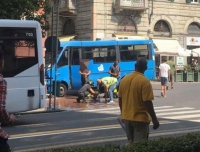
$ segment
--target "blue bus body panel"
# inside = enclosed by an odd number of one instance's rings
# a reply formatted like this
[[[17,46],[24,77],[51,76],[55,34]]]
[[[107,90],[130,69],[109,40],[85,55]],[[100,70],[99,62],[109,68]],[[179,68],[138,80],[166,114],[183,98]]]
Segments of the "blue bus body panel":
[[[86,46],[90,47],[95,46],[113,46],[117,45],[117,41],[82,41],[82,46],[85,47],[83,46],[87,47]]]
[[[65,48],[64,47],[66,48],[67,47],[81,47],[81,43],[83,42],[79,41],[61,41],[60,43],[61,47]]]
[[[133,45],[138,44],[139,45],[146,44],[150,44],[153,42],[150,40],[128,40],[124,41],[121,40],[117,41],[118,45]]]
[[[95,86],[97,85],[97,79],[102,78],[108,76],[110,76],[108,72],[111,65],[113,65],[113,62],[107,63],[94,63],[93,59],[92,61],[91,59],[88,65],[88,69],[92,72],[91,73],[89,78],[91,78],[89,79],[93,81]]]

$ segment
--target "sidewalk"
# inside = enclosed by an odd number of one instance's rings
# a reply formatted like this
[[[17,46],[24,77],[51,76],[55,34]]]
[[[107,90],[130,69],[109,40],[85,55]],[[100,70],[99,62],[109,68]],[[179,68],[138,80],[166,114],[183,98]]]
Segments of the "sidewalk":
[[[55,110],[54,107],[54,98],[51,98],[51,101],[50,100],[50,98],[48,98],[46,99],[46,103],[47,103],[45,108],[38,109],[30,111],[28,111],[20,114],[29,114],[42,113],[55,112],[66,111],[70,111],[86,109],[96,109],[100,108],[109,107],[118,106],[118,102],[117,99],[116,99],[114,104],[111,104],[109,105],[105,103],[105,99],[103,98],[101,98],[101,102],[97,101],[98,102],[94,102],[91,100],[87,100],[87,102],[83,103],[77,103],[76,100],[76,96],[69,96],[65,97],[56,97],[55,104]],[[51,107],[49,110],[49,103],[50,101],[51,103]]]

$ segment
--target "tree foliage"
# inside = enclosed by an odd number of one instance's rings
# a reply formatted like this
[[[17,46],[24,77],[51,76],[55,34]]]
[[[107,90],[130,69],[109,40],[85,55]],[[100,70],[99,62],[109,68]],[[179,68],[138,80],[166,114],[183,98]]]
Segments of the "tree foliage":
[[[46,20],[46,15],[50,13],[51,9],[50,5],[48,0],[1,0],[0,9],[0,18],[3,19],[20,19],[24,18],[27,20],[35,20],[39,22],[40,22],[42,29],[46,31],[47,30],[49,29],[49,25],[47,21]]]

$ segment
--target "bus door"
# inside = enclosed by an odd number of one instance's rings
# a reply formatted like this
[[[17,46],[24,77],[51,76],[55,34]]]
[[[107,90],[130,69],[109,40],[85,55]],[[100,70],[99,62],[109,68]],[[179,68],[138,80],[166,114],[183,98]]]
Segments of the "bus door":
[[[69,67],[70,72],[69,75],[70,73],[70,78],[71,86],[73,90],[77,90],[80,89],[81,85],[81,77],[79,73],[80,67],[80,58],[81,48],[77,48],[76,46],[76,48],[72,47],[71,49],[70,47],[70,54],[69,52],[70,56]]]
[[[68,57],[69,49],[67,48],[66,47],[64,51],[62,51],[62,53],[57,63],[57,80],[61,81],[62,85],[66,85],[63,87],[67,88],[70,84],[69,71],[68,61]]]

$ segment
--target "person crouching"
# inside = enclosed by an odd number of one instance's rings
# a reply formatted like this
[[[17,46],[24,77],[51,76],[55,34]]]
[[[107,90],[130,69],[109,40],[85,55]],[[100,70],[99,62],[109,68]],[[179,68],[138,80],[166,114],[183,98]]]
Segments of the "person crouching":
[[[78,98],[76,99],[79,104],[80,102],[80,100],[84,100],[88,95],[89,94],[91,94],[89,93],[93,94],[93,98],[95,101],[96,97],[97,99],[98,93],[95,92],[92,88],[92,86],[95,84],[91,81],[88,82],[84,85],[82,86],[78,92]]]

